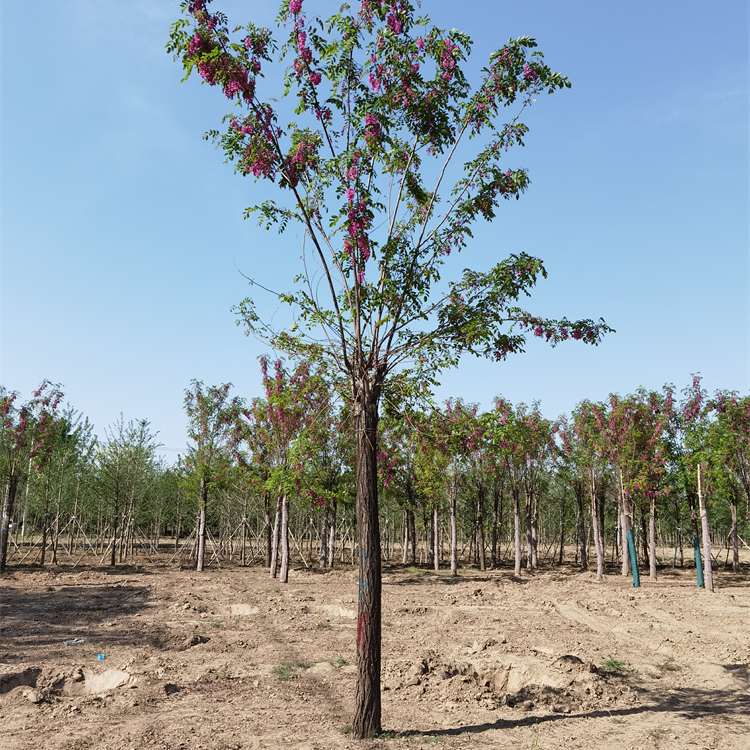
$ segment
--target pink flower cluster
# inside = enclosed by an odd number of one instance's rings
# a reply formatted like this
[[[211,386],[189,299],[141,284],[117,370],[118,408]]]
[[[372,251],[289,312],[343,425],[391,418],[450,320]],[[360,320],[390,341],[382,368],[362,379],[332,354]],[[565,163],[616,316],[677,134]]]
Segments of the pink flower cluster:
[[[290,0],[289,5],[289,11],[294,15],[298,15],[301,11],[303,0]]]
[[[395,4],[390,6],[388,14],[386,18],[386,24],[395,36],[401,34],[404,26],[403,17],[405,15],[406,9],[403,3],[399,3],[397,7]]]
[[[359,174],[358,164],[360,157],[359,153],[355,152],[352,157],[352,165],[346,169],[344,175],[348,185],[346,192],[347,199],[349,206],[347,212],[347,236],[344,240],[344,248],[355,272],[357,283],[361,284],[364,280],[364,266],[370,257],[369,236],[370,218],[367,211],[367,203],[365,199],[356,200],[356,184]]]
[[[371,139],[376,140],[381,137],[382,129],[378,121],[377,116],[373,114],[367,114],[365,117],[365,126],[366,128],[364,132],[365,139]]]
[[[285,174],[289,183],[293,188],[297,185],[301,177],[309,167],[313,165],[317,159],[318,140],[307,137],[303,137],[298,144],[295,152],[292,157],[288,160]]]
[[[270,178],[274,177],[277,154],[275,147],[275,141],[281,136],[281,130],[273,126],[273,110],[268,105],[256,111],[253,116],[244,117],[242,124],[233,119],[229,125],[234,131],[243,136],[249,136],[248,143],[239,164],[239,170],[246,175],[251,173],[257,178],[261,177]]]
[[[458,45],[452,43],[449,39],[445,39],[443,43],[444,47],[440,59],[440,66],[443,70],[442,77],[444,80],[449,81],[453,78],[453,71],[455,67],[454,57],[453,53],[459,49]]]

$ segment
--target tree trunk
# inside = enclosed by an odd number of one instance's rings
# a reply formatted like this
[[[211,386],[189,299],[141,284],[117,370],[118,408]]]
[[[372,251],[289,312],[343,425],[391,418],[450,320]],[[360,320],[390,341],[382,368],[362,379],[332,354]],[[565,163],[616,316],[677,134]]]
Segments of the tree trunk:
[[[587,544],[586,533],[585,512],[583,498],[583,494],[578,487],[575,492],[578,509],[578,519],[577,523],[578,531],[578,538],[580,554],[580,566],[581,570],[588,570]]]
[[[622,561],[621,574],[626,577],[630,571],[630,554],[627,536],[627,532],[633,530],[632,515],[629,502],[625,496],[622,477],[622,471],[619,472],[620,492],[619,502],[620,506],[620,524]],[[637,566],[637,560],[634,560],[632,565]]]
[[[282,502],[281,495],[277,499],[271,543],[271,557],[269,569],[271,578],[276,578],[277,574],[280,542],[281,520],[281,516],[282,512],[281,508]]]
[[[335,499],[332,503],[331,512],[329,520],[329,533],[328,556],[328,568],[333,570],[335,557],[335,545],[336,535],[337,505]]]
[[[539,511],[539,498],[537,493],[533,491],[531,502],[532,509],[531,528],[531,567],[534,571],[538,569],[538,533]]]
[[[483,515],[484,507],[484,491],[483,487],[478,490],[477,499],[477,545],[479,556],[479,561],[480,571],[486,571],[485,539],[484,538],[484,519]]]
[[[352,734],[355,739],[370,738],[381,731],[381,699],[380,690],[381,656],[381,559],[378,505],[377,458],[378,397],[369,380],[362,378],[356,385],[354,396],[354,416],[357,444],[356,473],[356,517],[359,548],[359,591],[356,646],[357,654],[357,679]]]
[[[736,493],[732,493],[730,500],[731,522],[731,538],[733,559],[732,568],[733,572],[739,572],[739,554],[738,541],[737,518],[737,498]]]
[[[319,560],[323,568],[327,567],[328,556],[327,552],[329,509],[328,503],[326,503],[323,514],[321,524],[321,539]]]
[[[265,566],[270,569],[271,565],[272,545],[272,529],[270,517],[270,494],[266,491],[263,496],[264,502],[264,534],[266,539],[265,560]]]
[[[527,489],[525,493],[525,511],[526,533],[527,552],[526,557],[526,567],[528,571],[532,571],[532,535],[531,522],[532,518],[531,505],[531,497]]]
[[[521,563],[522,559],[521,544],[521,530],[520,507],[520,493],[518,488],[514,487],[512,491],[514,503],[514,546],[515,556],[514,575],[518,577],[521,573]]]
[[[10,530],[10,524],[13,512],[19,481],[19,477],[15,475],[11,475],[8,484],[8,488],[3,509],[2,520],[0,523],[0,572],[4,572],[6,568],[7,558],[7,553]]]
[[[657,580],[657,575],[656,541],[656,521],[655,498],[651,499],[649,518],[649,575],[652,580]]]
[[[208,486],[207,482],[202,478],[200,482],[200,497],[199,508],[198,531],[198,545],[196,571],[201,573],[204,569],[204,565],[206,540],[206,516],[207,508]]]
[[[289,513],[288,498],[285,492],[282,498],[281,503],[281,525],[280,530],[281,552],[280,580],[283,584],[288,582],[289,565],[290,561],[289,538]]]
[[[708,516],[702,489],[701,474],[701,466],[699,463],[697,476],[698,480],[698,497],[701,526],[703,550],[704,579],[706,591],[714,592],[712,569],[711,542]]]
[[[595,469],[590,469],[590,479],[589,486],[591,503],[592,523],[592,530],[597,562],[597,579],[601,579],[604,574],[604,545],[601,530],[597,505],[596,489],[596,478]]]
[[[564,492],[561,499],[560,512],[560,548],[558,558],[558,565],[562,566],[564,559],[564,544],[565,522],[565,494]]]
[[[440,545],[439,530],[440,532],[438,510],[437,506],[433,508],[432,518],[433,540],[433,564],[435,572],[439,571],[440,559]]]
[[[501,490],[497,487],[493,487],[493,507],[491,539],[491,565],[494,570],[498,565],[498,531],[499,509],[500,498]]]
[[[644,510],[640,507],[641,535],[640,533],[643,558],[646,565],[650,566],[649,539],[648,525],[646,515]]]
[[[457,520],[456,508],[457,504],[457,489],[452,486],[449,491],[450,493],[450,516],[451,538],[451,576],[457,576],[458,560]]]
[[[411,549],[411,564],[416,565],[417,534],[416,533],[416,520],[414,510],[410,510],[410,527]]]
[[[405,506],[404,509],[403,541],[402,554],[402,564],[406,565],[408,557],[409,535],[409,509]]]

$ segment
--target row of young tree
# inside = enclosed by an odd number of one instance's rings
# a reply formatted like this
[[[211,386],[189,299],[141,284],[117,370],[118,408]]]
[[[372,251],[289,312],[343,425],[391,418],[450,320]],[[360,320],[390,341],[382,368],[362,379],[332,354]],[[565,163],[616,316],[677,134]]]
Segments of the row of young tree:
[[[584,569],[595,564],[598,577],[614,566],[627,575],[633,554],[655,579],[658,564],[684,565],[684,547],[692,548],[702,536],[704,554],[695,558],[712,590],[712,564],[725,547],[725,564],[738,571],[740,545],[746,545],[750,502],[750,398],[722,390],[709,397],[696,376],[678,400],[673,387],[611,396],[605,403],[584,402],[554,422],[543,416],[538,405],[514,405],[499,397],[487,413],[460,400],[448,401],[442,408],[386,410],[379,424],[378,475],[383,554],[385,558],[448,567],[455,576],[460,564],[486,569],[512,561],[515,574],[564,561],[565,545],[575,548],[575,563]],[[340,388],[305,361],[291,368],[261,360],[264,396],[247,402],[230,394],[230,384],[209,388],[195,380],[184,396],[191,444],[172,467],[160,458],[157,437],[147,420],[125,422],[122,417],[98,439],[87,419],[63,403],[60,389],[46,382],[22,405],[16,392],[0,392],[3,512],[0,539],[3,570],[7,560],[77,564],[84,560],[114,565],[144,556],[203,567],[213,562],[260,563],[286,583],[294,550],[304,565],[333,566],[336,559],[355,562],[357,543],[354,509],[356,444],[350,428],[351,410]]]

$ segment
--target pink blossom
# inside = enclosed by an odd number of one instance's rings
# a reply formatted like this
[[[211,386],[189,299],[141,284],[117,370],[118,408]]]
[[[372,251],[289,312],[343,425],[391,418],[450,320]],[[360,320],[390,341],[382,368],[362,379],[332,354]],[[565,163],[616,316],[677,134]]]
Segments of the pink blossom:
[[[292,14],[297,15],[301,12],[302,4],[303,0],[290,0],[289,5],[289,10]]]

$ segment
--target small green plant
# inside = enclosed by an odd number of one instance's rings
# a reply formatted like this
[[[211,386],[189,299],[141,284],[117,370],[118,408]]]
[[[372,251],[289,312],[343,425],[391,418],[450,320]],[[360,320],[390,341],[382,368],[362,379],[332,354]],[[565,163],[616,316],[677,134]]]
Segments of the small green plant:
[[[351,725],[345,725],[339,728],[339,732],[344,735],[347,735],[351,733],[352,729]]]
[[[391,730],[387,730],[382,732],[375,734],[375,739],[393,739],[397,737],[396,731]]]
[[[273,673],[277,678],[278,680],[283,681],[291,680],[295,675],[295,667],[290,661],[282,661],[278,666],[274,668]]]
[[[210,627],[214,628],[218,628],[222,626],[223,626],[224,622],[219,620],[215,620],[217,621],[212,621],[209,623]]]
[[[339,655],[335,663],[336,666],[341,667],[348,665],[348,661],[342,656]]]
[[[613,658],[611,658],[603,663],[602,668],[605,672],[612,673],[623,673],[628,671],[627,664],[625,661]]]
[[[291,696],[289,695],[285,695],[281,696],[281,698],[282,701],[287,702],[291,701]]]
[[[330,629],[331,626],[329,621],[322,621],[317,624],[317,629],[321,630]]]
[[[388,627],[392,627],[392,623],[388,621],[383,621],[382,624],[383,626]]]
[[[422,738],[422,744],[439,744],[443,743],[444,739],[443,735],[438,735],[434,736],[430,736]]]
[[[229,668],[228,665],[224,665],[218,672],[218,677],[223,680],[228,680],[232,679],[232,673]]]

